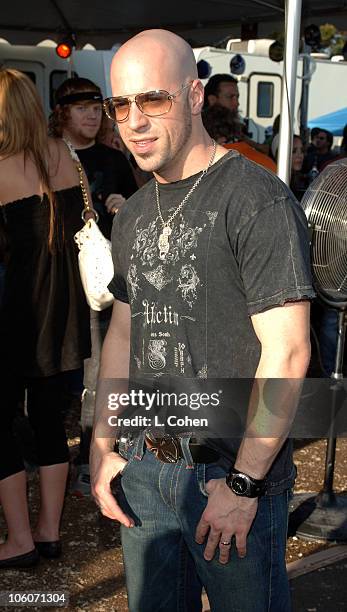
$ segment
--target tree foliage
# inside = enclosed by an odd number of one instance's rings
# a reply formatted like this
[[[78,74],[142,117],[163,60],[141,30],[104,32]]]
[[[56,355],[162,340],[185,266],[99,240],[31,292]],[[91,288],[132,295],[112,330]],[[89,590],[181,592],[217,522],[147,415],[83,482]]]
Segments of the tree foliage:
[[[341,31],[336,28],[333,24],[327,23],[319,26],[321,37],[321,49],[323,50],[331,56],[341,54],[343,48],[347,40],[347,31]],[[270,34],[269,37],[283,44],[285,38],[284,31],[277,31]]]
[[[339,31],[333,24],[328,23],[320,26],[321,40],[321,44],[324,49],[329,52],[331,56],[335,55],[340,54],[345,43],[347,38],[346,32]]]

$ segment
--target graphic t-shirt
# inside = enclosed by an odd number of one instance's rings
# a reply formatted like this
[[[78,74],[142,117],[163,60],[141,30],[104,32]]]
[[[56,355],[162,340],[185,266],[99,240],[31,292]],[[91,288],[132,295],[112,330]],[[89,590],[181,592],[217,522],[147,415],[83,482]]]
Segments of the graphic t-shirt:
[[[97,211],[99,215],[99,227],[106,237],[110,239],[113,217],[114,215],[108,213],[104,204],[108,196],[112,193],[119,193],[128,199],[137,189],[136,182],[130,164],[122,152],[111,148],[99,143],[97,143],[85,149],[75,149],[86,173],[90,187],[94,207]]]
[[[254,378],[260,355],[260,345],[253,328],[250,316],[286,302],[312,297],[306,220],[302,210],[285,185],[272,173],[251,162],[233,150],[213,165],[172,223],[168,254],[161,258],[158,243],[162,228],[157,209],[154,180],[147,184],[130,199],[131,204],[118,214],[113,226],[112,238],[115,273],[110,289],[118,300],[131,303],[131,342],[130,377],[135,378],[170,376],[193,378]],[[165,220],[172,214],[197,179],[198,174],[181,181],[160,185],[160,206]],[[288,477],[290,464],[288,451],[282,462],[279,476]],[[219,449],[228,456],[227,444],[220,440]],[[278,459],[287,452],[283,449]]]

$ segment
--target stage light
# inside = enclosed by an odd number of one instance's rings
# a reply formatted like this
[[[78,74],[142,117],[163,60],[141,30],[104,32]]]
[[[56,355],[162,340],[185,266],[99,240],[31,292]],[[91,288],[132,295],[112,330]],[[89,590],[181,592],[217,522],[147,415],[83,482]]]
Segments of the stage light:
[[[230,64],[230,71],[232,74],[241,75],[245,72],[246,66],[244,58],[239,54],[237,54],[231,59]]]
[[[207,61],[202,59],[203,60],[198,61],[197,66],[199,79],[208,79],[211,74],[212,70],[211,66]]]
[[[269,48],[269,56],[271,60],[276,62],[280,62],[283,60],[284,48],[282,43],[278,41],[274,41]]]
[[[321,46],[321,35],[320,30],[318,26],[314,24],[311,24],[304,29],[304,35],[305,43],[312,48],[312,51],[319,51],[319,50]]]
[[[56,48],[56,52],[59,57],[65,59],[69,58],[71,56],[73,49],[76,45],[74,38],[74,37],[71,36],[62,40],[57,44]]]

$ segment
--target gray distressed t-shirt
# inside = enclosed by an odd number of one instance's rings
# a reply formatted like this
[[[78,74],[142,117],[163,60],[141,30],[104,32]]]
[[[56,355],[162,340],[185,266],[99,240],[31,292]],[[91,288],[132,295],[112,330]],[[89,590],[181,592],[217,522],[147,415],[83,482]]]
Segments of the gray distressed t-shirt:
[[[285,185],[273,174],[234,151],[230,151],[211,167],[173,222],[168,254],[161,259],[158,243],[162,228],[157,209],[154,180],[148,183],[132,196],[114,219],[112,241],[115,275],[109,287],[118,300],[130,303],[132,316],[130,371],[131,378],[174,376],[189,378],[254,378],[260,355],[260,345],[253,328],[250,316],[286,302],[314,297],[311,283],[306,220],[301,208]],[[160,185],[160,207],[165,220],[173,213],[197,179],[198,174],[181,181]],[[289,476],[293,466],[287,444],[274,463],[268,478],[275,484]],[[211,444],[231,461],[230,444],[222,440],[211,440]]]

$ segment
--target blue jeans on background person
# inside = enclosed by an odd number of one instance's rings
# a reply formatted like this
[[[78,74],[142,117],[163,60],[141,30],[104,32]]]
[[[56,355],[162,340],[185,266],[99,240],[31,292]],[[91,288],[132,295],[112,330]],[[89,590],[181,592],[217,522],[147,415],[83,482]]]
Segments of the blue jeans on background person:
[[[322,363],[326,375],[330,376],[335,370],[336,350],[337,346],[338,330],[337,326],[338,324],[338,312],[334,309],[323,306],[320,323],[319,336],[319,341]]]
[[[95,398],[102,346],[108,329],[110,319],[110,315],[103,319],[101,313],[91,310],[90,315],[91,343],[92,347],[91,356],[84,361],[84,376],[83,381],[84,389],[81,402],[81,436],[79,462],[84,465],[89,463],[89,454],[95,409]]]
[[[102,346],[107,332],[111,315],[112,309],[107,309],[107,311],[99,312],[90,310],[91,352],[91,356],[84,361],[84,373],[83,382],[84,388],[81,400],[81,432],[79,449],[79,453],[75,460],[76,468],[75,477],[72,482],[71,487],[71,492],[76,495],[81,497],[90,495],[90,483],[89,456],[95,409],[95,405],[96,389],[100,364]]]
[[[208,562],[203,558],[204,546],[195,542],[195,530],[207,503],[206,482],[211,479],[225,477],[226,471],[216,464],[193,464],[189,449],[189,438],[185,438],[182,444],[184,458],[173,464],[160,462],[143,444],[143,434],[138,439],[127,449],[121,444],[119,452],[129,460],[122,473],[116,496],[124,511],[134,519],[135,526],[129,529],[122,526],[121,530],[129,608],[129,612],[200,612],[202,608],[201,600],[202,586],[206,590],[212,612],[290,612],[291,608],[289,587],[286,570],[285,557],[287,533],[289,490],[275,495],[266,495],[260,498],[256,517],[247,538],[247,556],[240,560],[233,541],[231,549],[231,558],[227,565],[220,564],[218,560],[219,548],[214,559]]]
[[[81,404],[81,430],[80,453],[80,464],[89,464],[89,455],[91,438],[94,418],[96,389],[100,364],[102,346],[107,332],[110,320],[111,311],[106,318],[102,318],[103,313],[98,312],[91,310],[90,319],[92,350],[91,356],[84,361],[84,377],[83,381],[84,387]]]

